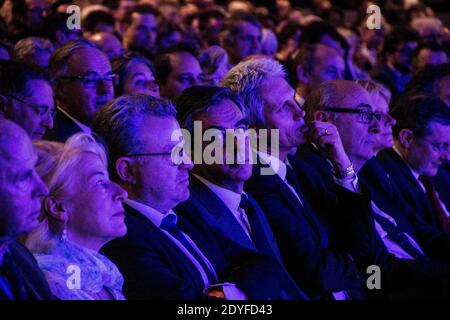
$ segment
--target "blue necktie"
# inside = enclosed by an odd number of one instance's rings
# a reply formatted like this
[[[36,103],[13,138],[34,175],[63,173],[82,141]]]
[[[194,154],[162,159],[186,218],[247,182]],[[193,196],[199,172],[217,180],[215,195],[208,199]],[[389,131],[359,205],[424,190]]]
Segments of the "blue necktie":
[[[160,228],[167,231],[184,246],[185,249],[193,256],[203,269],[208,278],[210,284],[215,283],[217,280],[209,267],[205,262],[198,252],[194,248],[180,229],[176,224],[176,217],[174,214],[170,214],[163,218],[161,223]]]

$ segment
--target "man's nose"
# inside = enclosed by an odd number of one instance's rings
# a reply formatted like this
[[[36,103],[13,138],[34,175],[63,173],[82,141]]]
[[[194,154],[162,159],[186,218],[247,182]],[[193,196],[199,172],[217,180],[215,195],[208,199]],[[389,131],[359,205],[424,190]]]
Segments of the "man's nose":
[[[295,108],[294,112],[295,116],[295,120],[296,119],[304,118],[306,114],[306,112],[299,106],[297,105],[293,108]]]
[[[38,174],[34,171],[33,176],[33,193],[32,193],[34,197],[43,197],[47,195],[49,191],[47,186],[46,185],[42,180]]]
[[[378,117],[373,117],[373,119],[371,123],[370,124],[369,128],[369,132],[374,133],[380,133],[381,131],[381,119],[376,118]]]
[[[44,117],[43,117],[41,122],[42,126],[48,129],[52,129],[53,127],[54,121],[53,123],[53,118],[50,112],[47,112]]]
[[[182,169],[187,170],[191,170],[193,167],[193,163],[191,158],[186,151],[185,153],[184,151],[183,155],[182,160],[179,166],[181,170]]]

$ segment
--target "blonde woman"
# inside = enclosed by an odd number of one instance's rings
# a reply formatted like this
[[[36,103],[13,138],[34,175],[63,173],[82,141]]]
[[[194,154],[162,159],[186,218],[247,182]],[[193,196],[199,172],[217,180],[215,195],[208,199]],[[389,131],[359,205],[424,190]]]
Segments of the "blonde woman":
[[[356,82],[368,91],[370,96],[373,103],[373,111],[378,112],[381,118],[380,123],[380,134],[376,135],[376,142],[374,145],[374,149],[376,153],[384,149],[393,147],[393,141],[392,128],[396,122],[394,118],[389,114],[389,106],[391,98],[391,94],[389,90],[381,84],[371,80],[356,80]]]
[[[98,251],[106,243],[115,238],[126,234],[122,202],[127,196],[126,192],[116,184],[110,181],[108,175],[106,154],[100,145],[89,135],[81,133],[73,136],[64,144],[45,141],[36,142],[35,146],[39,158],[36,170],[49,189],[49,194],[43,198],[42,213],[39,226],[25,238],[25,244],[35,256],[48,281],[53,294],[58,298],[64,300],[120,300],[125,298],[122,294],[123,277],[114,264]]]

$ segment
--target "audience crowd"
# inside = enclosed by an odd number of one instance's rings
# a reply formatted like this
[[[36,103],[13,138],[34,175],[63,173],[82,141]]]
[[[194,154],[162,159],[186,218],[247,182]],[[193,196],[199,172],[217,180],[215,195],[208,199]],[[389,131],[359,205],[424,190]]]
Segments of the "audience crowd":
[[[439,7],[420,0],[349,1],[317,0],[295,1],[197,0],[0,0],[0,300],[377,300],[450,299],[450,33]],[[379,5],[379,16],[366,8]],[[367,280],[375,266],[378,277]]]

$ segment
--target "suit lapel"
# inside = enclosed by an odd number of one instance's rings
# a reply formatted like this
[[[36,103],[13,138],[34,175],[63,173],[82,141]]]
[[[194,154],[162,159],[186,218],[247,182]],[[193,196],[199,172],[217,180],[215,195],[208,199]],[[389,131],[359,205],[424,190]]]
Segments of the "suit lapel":
[[[410,169],[401,157],[396,153],[394,149],[391,148],[386,150],[386,154],[390,157],[397,167],[402,173],[409,181],[411,183],[419,190],[422,190],[419,184],[413,175]]]
[[[191,196],[193,200],[199,202],[204,207],[206,211],[210,213],[209,217],[205,217],[209,223],[219,227],[222,233],[223,233],[229,238],[247,248],[254,250],[255,246],[245,233],[233,214],[218,196],[199,180],[192,175],[191,174],[190,182]]]

